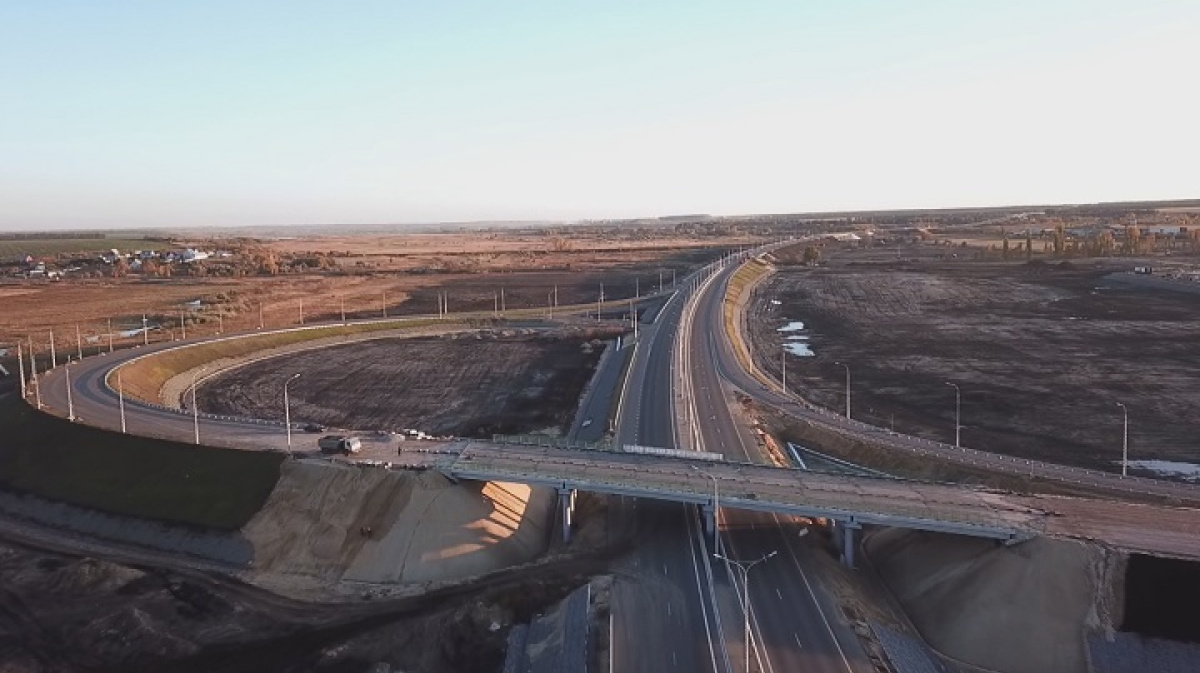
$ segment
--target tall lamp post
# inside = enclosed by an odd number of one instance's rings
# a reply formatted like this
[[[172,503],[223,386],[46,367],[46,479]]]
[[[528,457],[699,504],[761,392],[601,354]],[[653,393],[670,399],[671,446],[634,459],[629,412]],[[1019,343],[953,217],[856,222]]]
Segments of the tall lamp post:
[[[200,445],[200,436],[198,418],[197,389],[198,376],[206,367],[201,367],[193,371],[192,387],[191,385],[194,425],[194,444]]]
[[[745,671],[750,672],[750,611],[749,572],[751,568],[775,556],[778,551],[773,551],[758,559],[750,562],[739,562],[714,552],[713,556],[719,559],[736,566],[741,571],[743,583],[744,638],[745,660]]]
[[[960,434],[961,426],[960,422],[961,412],[961,393],[960,388],[957,384],[950,382],[946,382],[946,385],[952,386],[955,390],[955,398],[956,402],[955,407],[955,448],[961,448],[960,439]]]
[[[850,369],[847,363],[835,362],[836,365],[839,365],[845,368],[845,417],[850,420],[851,417],[851,386]]]
[[[301,373],[296,373],[285,381],[283,388],[283,397],[285,416],[285,426],[287,434],[287,445],[290,456],[292,444],[292,434],[290,420],[290,403],[288,393],[288,387],[291,382],[300,377]]]
[[[1120,402],[1115,403],[1123,410],[1123,434],[1122,457],[1122,477],[1127,477],[1128,459],[1128,413],[1126,405]]]
[[[66,391],[68,406],[68,420],[74,422],[76,419],[74,412],[71,384],[70,380],[69,367],[71,363],[69,356],[64,366],[64,374],[66,386]]]

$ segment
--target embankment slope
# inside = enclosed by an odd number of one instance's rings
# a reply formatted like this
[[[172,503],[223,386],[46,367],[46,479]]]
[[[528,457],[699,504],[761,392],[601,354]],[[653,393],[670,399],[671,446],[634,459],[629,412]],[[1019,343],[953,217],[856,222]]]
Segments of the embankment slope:
[[[866,543],[870,560],[926,640],[941,652],[960,661],[1004,673],[1088,673],[1086,638],[1087,630],[1108,628],[1117,598],[1110,587],[1115,565],[1123,562],[1119,555],[1099,547],[1073,541],[1039,538],[1011,547],[998,546],[991,542],[956,536],[891,529],[875,532]]]

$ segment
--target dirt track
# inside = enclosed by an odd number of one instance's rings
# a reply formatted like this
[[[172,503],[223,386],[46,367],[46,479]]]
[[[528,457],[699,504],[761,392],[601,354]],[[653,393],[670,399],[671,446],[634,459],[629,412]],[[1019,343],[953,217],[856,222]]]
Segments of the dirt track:
[[[945,248],[906,244],[902,249],[826,250],[827,265],[816,269],[792,268],[774,276],[757,294],[752,312],[752,335],[762,366],[778,377],[781,346],[789,334],[805,334],[815,357],[788,357],[789,385],[819,404],[838,410],[845,408],[843,361],[851,367],[853,414],[863,421],[953,443],[955,396],[950,381],[962,389],[962,442],[969,447],[1112,470],[1121,456],[1122,416],[1117,401],[1129,405],[1131,460],[1151,458],[1196,462],[1200,424],[1193,412],[1200,400],[1200,358],[1194,345],[1200,342],[1199,296],[1107,284],[1102,279],[1121,263],[988,263],[941,259]],[[803,332],[777,332],[792,319],[806,323]]]
[[[547,430],[565,432],[572,420],[581,393],[597,363],[604,346],[588,332],[568,337],[520,335],[471,334],[454,338],[383,339],[294,354],[255,363],[215,377],[200,388],[199,405],[207,411],[283,420],[282,386],[296,372],[302,376],[289,386],[292,421],[316,422],[333,427],[361,430],[413,428],[438,435],[489,437],[494,433],[516,433]]]

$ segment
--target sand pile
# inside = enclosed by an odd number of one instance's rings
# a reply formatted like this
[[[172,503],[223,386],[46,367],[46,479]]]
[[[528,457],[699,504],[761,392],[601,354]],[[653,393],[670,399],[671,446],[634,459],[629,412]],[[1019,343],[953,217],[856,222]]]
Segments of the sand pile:
[[[1107,563],[1107,553],[1100,548],[1071,541],[1038,538],[1013,547],[997,546],[989,541],[957,536],[895,530],[884,530],[869,537],[867,548],[870,559],[927,641],[941,652],[962,661],[1005,673],[1087,673],[1086,631],[1109,613],[1110,594],[1101,578]]]
[[[289,461],[282,464],[280,480],[262,510],[241,531],[253,547],[256,574],[304,576],[331,584],[341,582],[421,583],[462,579],[528,561],[546,549],[553,494],[521,485],[493,483],[452,483],[436,471],[408,472],[314,461]]]

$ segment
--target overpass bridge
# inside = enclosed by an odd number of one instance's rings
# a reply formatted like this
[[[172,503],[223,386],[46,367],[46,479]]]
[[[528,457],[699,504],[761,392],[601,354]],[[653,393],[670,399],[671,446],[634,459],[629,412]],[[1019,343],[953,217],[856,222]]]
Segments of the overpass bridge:
[[[842,545],[844,562],[853,565],[854,532],[866,523],[987,538],[1011,545],[1039,534],[1048,513],[1022,503],[1009,502],[1001,493],[978,488],[895,479],[816,473],[797,469],[687,457],[683,451],[673,455],[464,441],[456,443],[453,459],[438,468],[452,479],[517,482],[557,488],[564,538],[569,539],[573,503],[576,491],[644,498],[698,505],[703,513],[707,532],[714,533],[717,512],[720,507],[832,520]]]
[[[557,489],[564,537],[569,539],[572,508],[576,491],[628,496],[697,505],[703,513],[707,530],[713,533],[719,507],[832,520],[845,563],[853,566],[854,532],[864,525],[880,525],[987,538],[1009,546],[1040,535],[1077,540],[1098,540],[1123,551],[1194,560],[1200,559],[1200,517],[1195,509],[1073,497],[1012,492],[974,486],[812,472],[793,468],[686,457],[683,451],[672,455],[655,455],[579,447],[535,446],[461,439],[447,445],[437,468],[452,479],[509,481]]]

